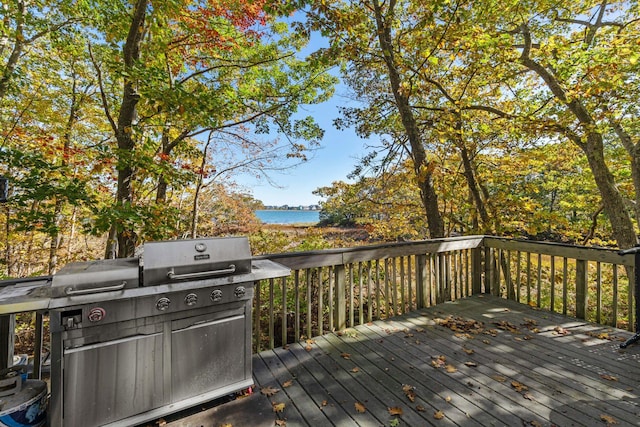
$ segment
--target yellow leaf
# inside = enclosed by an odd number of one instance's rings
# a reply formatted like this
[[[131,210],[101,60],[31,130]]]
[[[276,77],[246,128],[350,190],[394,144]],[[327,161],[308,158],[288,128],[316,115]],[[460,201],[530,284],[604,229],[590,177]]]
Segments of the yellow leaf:
[[[360,413],[362,413],[366,412],[366,408],[365,405],[359,402],[355,402],[354,407],[355,405],[355,410]]]
[[[399,416],[403,415],[403,411],[402,408],[398,407],[389,407],[388,410],[389,414],[393,416],[395,415],[399,415]]]
[[[285,420],[281,420],[279,419],[275,421],[276,426],[281,427],[282,427],[286,426],[286,422]]]
[[[476,352],[472,349],[463,348],[463,350],[466,354],[470,355],[475,353]]]
[[[438,411],[433,414],[434,419],[440,420],[443,419],[445,415],[444,414],[442,411]]]
[[[288,380],[286,381],[282,384],[283,388],[286,388],[291,386],[293,382],[292,380]]]
[[[605,422],[609,425],[617,424],[618,423],[616,419],[609,415],[605,414],[601,414],[600,417],[601,420]]]
[[[277,413],[279,412],[283,412],[283,411],[285,407],[285,403],[273,403],[273,411]]]
[[[512,380],[511,385],[516,391],[521,392],[529,390],[527,389],[529,388],[525,385],[517,381],[513,381]]]
[[[454,373],[457,372],[457,368],[456,368],[452,365],[446,365],[445,368],[446,372],[450,373]]]

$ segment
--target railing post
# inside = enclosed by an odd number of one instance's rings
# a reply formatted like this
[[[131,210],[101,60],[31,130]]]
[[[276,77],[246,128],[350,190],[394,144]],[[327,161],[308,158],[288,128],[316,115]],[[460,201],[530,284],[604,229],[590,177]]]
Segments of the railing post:
[[[335,317],[335,324],[336,330],[342,330],[346,328],[346,322],[347,318],[346,313],[346,280],[345,265],[339,265],[335,267],[335,282],[336,286],[335,305],[335,309],[334,313]]]
[[[13,365],[14,344],[15,336],[15,317],[14,313],[9,315],[4,315],[0,316],[0,343],[2,343],[0,346],[0,369],[4,369]]]
[[[471,267],[472,271],[471,275],[472,279],[472,294],[476,295],[482,293],[482,248],[475,248],[471,250]]]
[[[426,254],[420,254],[416,256],[416,288],[417,308],[419,309],[424,308],[429,306],[427,298],[428,294],[427,289],[427,258]]]
[[[588,276],[587,261],[578,259],[576,261],[576,317],[580,319],[586,319],[587,308],[588,304]]]

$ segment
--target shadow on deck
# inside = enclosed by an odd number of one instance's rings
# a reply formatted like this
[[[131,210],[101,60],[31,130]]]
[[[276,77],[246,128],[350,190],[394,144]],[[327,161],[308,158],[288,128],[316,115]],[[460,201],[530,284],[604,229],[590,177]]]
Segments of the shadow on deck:
[[[621,350],[618,345],[630,336],[629,332],[597,325],[486,295],[472,297],[417,311],[401,317],[371,323],[254,355],[253,366],[256,389],[253,395],[209,408],[196,408],[197,413],[167,418],[165,426],[312,426],[422,426],[426,425],[491,426],[552,426],[640,425],[640,344]]]

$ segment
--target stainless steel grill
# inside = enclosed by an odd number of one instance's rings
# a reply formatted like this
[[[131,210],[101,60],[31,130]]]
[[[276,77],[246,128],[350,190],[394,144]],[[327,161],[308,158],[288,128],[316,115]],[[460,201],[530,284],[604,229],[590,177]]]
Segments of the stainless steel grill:
[[[52,349],[50,414],[52,426],[136,425],[252,386],[251,357],[251,308],[255,281],[289,275],[287,268],[267,260],[252,261],[247,238],[221,238],[146,243],[141,258],[109,260],[69,264],[53,277],[49,307],[51,317]]]

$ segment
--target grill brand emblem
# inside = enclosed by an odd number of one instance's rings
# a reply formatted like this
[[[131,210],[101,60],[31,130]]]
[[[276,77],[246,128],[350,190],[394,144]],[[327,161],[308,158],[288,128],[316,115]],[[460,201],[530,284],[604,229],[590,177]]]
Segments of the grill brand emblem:
[[[201,254],[199,255],[195,255],[194,258],[195,261],[203,260],[207,260],[210,259],[210,255],[208,254]]]
[[[195,245],[195,250],[200,253],[206,251],[207,247],[205,243],[200,242]]]

